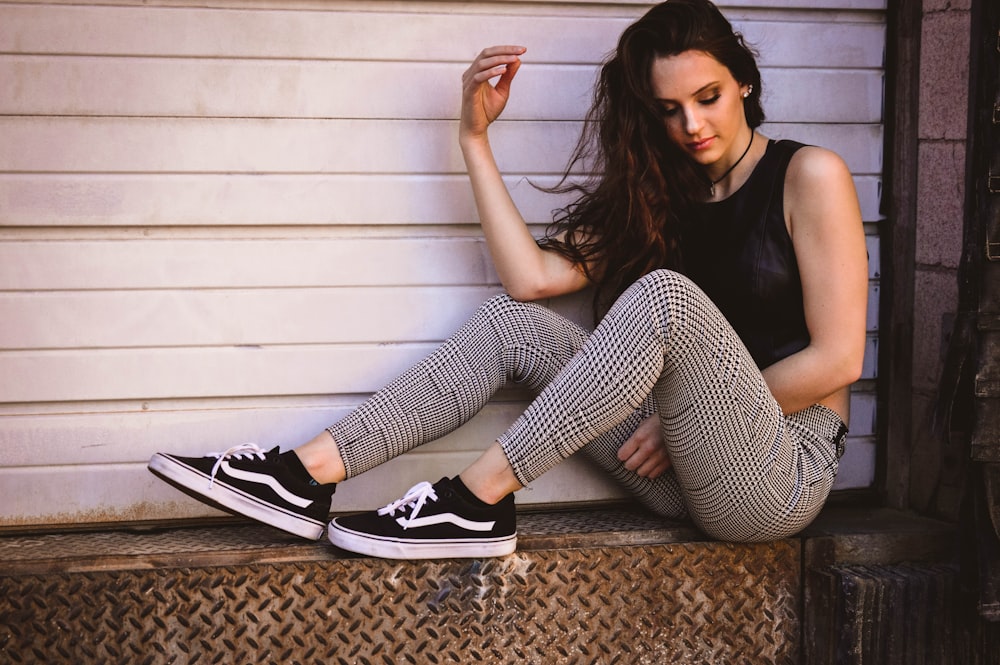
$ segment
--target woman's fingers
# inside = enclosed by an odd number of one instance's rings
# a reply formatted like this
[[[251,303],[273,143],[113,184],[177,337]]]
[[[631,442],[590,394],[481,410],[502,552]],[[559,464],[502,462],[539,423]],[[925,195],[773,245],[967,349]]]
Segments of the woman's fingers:
[[[509,96],[511,82],[520,65],[520,56],[526,49],[520,46],[494,46],[483,50],[476,58],[463,75],[463,103],[461,125],[461,132],[466,136],[479,136],[484,134],[487,128],[502,112]],[[499,81],[493,86],[489,85],[489,80],[499,76]]]
[[[652,479],[660,475],[670,467],[670,462],[669,458],[665,452],[655,452],[645,458],[631,460],[633,464],[626,462],[625,466],[636,473],[638,476]],[[630,468],[636,464],[635,468]]]
[[[498,46],[484,49],[469,66],[464,75],[465,80],[481,83],[504,73],[510,65],[518,64],[520,56],[527,50],[523,47],[517,46]]]
[[[658,416],[654,415],[645,419],[631,436],[623,443],[618,452],[618,456],[627,470],[633,471],[641,477],[654,478],[660,475],[670,468],[671,462],[663,441]]]
[[[654,479],[660,476],[667,471],[671,466],[670,458],[665,456],[661,459],[657,460],[649,460],[635,472],[638,476],[650,479]]]
[[[505,97],[509,96],[510,84],[521,64],[519,57],[512,63],[505,65],[499,79],[494,87],[496,91]]]
[[[505,45],[501,46],[494,46],[483,49],[473,61],[473,65],[480,62],[483,66],[479,69],[493,67],[501,64],[508,63],[514,59],[518,58],[526,52],[526,47],[515,45]]]

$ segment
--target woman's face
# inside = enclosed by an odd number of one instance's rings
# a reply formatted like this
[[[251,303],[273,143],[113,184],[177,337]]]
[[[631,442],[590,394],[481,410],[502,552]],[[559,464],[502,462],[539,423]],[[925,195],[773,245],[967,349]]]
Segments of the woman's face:
[[[728,68],[711,56],[701,51],[686,51],[679,54],[655,59],[651,70],[651,83],[654,96],[661,105],[668,137],[697,162],[712,171],[712,166],[717,165],[717,170],[724,170],[743,152],[750,137],[743,107],[743,94],[749,89],[735,80]]]

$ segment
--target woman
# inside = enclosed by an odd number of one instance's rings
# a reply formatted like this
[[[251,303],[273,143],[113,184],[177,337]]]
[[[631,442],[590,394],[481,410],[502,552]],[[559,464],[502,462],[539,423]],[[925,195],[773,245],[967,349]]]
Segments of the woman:
[[[492,298],[444,345],[340,421],[300,448],[282,453],[245,445],[199,459],[157,454],[150,461],[151,470],[199,498],[308,538],[322,535],[335,484],[463,425],[503,386],[513,382],[541,392],[523,415],[458,477],[417,485],[398,501],[371,513],[335,519],[328,528],[331,542],[350,551],[396,558],[504,555],[516,547],[514,492],[581,449],[654,511],[672,518],[690,517],[707,535],[734,542],[785,538],[807,525],[821,509],[834,480],[848,422],[849,386],[860,374],[864,348],[867,269],[862,223],[852,180],[843,160],[825,149],[765,138],[756,131],[762,120],[760,75],[752,53],[709,0],[671,0],[655,7],[623,33],[616,52],[602,70],[588,124],[572,161],[592,160],[599,175],[586,186],[570,186],[579,199],[558,216],[548,237],[537,243],[507,192],[489,145],[488,128],[504,109],[525,48],[503,45],[484,50],[464,73],[460,141],[488,246],[507,295]],[[608,310],[592,334],[531,301],[577,291],[593,285],[596,311]]]

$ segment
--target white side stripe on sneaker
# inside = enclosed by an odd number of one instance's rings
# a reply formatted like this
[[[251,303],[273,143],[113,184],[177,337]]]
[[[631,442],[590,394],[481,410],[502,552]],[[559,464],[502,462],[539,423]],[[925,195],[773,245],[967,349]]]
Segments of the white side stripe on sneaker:
[[[482,522],[477,522],[466,519],[452,513],[442,513],[423,517],[416,517],[409,519],[402,517],[397,518],[396,522],[405,529],[429,526],[438,524],[451,523],[467,530],[486,532],[492,530],[496,521]]]
[[[283,499],[289,503],[301,508],[307,507],[311,501],[292,493],[285,488],[273,477],[269,475],[246,471],[233,468],[228,462],[223,462],[220,467],[230,476],[244,481],[260,483],[268,486]]]

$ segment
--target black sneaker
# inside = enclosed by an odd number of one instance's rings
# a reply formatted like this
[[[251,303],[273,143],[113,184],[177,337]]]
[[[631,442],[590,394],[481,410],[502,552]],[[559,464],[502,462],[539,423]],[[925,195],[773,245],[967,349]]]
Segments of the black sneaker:
[[[255,444],[241,444],[221,453],[211,453],[205,457],[183,457],[161,453],[154,454],[148,465],[149,470],[167,482],[204,503],[257,520],[271,526],[314,541],[322,536],[329,515],[332,495],[336,484],[311,485],[294,476],[280,457],[278,448],[265,452]]]
[[[501,556],[512,553],[516,548],[516,520],[513,494],[509,495],[496,505],[483,507],[475,506],[459,495],[450,479],[444,478],[433,485],[425,481],[410,489],[404,497],[376,511],[333,519],[328,529],[330,542],[343,549],[372,556],[397,559],[470,558]]]

